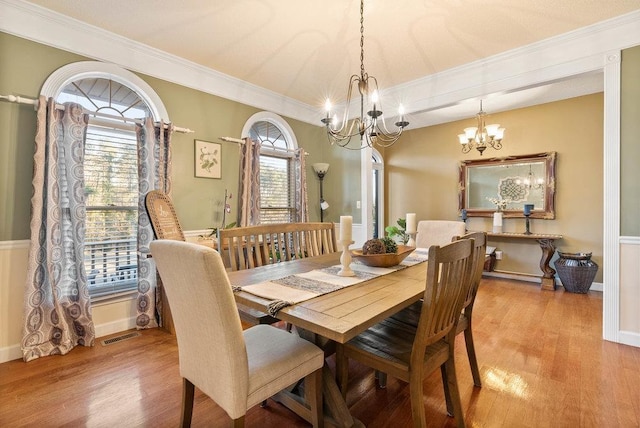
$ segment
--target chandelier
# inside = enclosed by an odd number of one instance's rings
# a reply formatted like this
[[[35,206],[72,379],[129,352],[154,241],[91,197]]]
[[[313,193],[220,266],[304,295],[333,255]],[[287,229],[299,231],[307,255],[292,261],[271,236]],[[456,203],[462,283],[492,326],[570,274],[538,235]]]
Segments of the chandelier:
[[[326,100],[325,107],[326,115],[321,121],[325,125],[329,142],[345,148],[352,149],[348,145],[353,137],[360,136],[360,146],[355,150],[376,145],[383,147],[389,147],[397,141],[405,127],[410,124],[404,119],[404,109],[400,105],[398,114],[399,120],[395,123],[396,129],[392,131],[388,130],[384,121],[379,99],[377,79],[366,72],[364,66],[364,0],[360,1],[360,75],[354,74],[350,78],[345,107],[340,122],[337,116],[331,112],[332,106],[330,100]],[[349,120],[349,114],[353,89],[357,85],[360,101],[360,116]]]
[[[477,127],[469,127],[464,129],[464,133],[458,135],[459,141],[462,146],[462,152],[467,153],[474,148],[480,152],[481,156],[488,146],[499,151],[502,147],[501,143],[506,128],[501,128],[499,124],[495,124],[485,125],[485,118],[487,115],[482,108],[482,99],[480,102],[480,111],[476,114],[477,122]]]

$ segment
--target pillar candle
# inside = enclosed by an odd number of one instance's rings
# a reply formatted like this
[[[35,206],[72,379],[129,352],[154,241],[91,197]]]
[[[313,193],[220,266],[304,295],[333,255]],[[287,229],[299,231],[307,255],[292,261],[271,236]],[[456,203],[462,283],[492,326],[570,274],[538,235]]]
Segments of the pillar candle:
[[[416,214],[414,213],[407,213],[406,216],[406,232],[409,233],[415,233],[416,231]]]
[[[340,241],[352,241],[352,216],[340,216]]]

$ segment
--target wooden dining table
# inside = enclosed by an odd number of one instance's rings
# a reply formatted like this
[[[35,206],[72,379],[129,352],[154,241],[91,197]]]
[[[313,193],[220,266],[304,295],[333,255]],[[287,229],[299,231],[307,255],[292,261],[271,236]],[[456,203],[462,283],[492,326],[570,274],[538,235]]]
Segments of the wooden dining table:
[[[301,336],[317,344],[325,350],[325,356],[331,355],[335,350],[335,343],[345,343],[368,328],[420,299],[424,295],[427,263],[424,262],[316,297],[281,309],[277,314],[277,318],[294,325]],[[315,257],[278,263],[247,270],[228,272],[232,286],[245,286],[340,264],[340,252]],[[348,427],[363,426],[360,422],[352,417],[335,381],[335,377],[326,363],[323,375],[323,386],[325,426]],[[266,312],[271,301],[244,291],[234,292],[237,302],[255,309]],[[305,419],[310,420],[310,413],[300,400],[288,393],[278,395],[277,400],[293,410]]]

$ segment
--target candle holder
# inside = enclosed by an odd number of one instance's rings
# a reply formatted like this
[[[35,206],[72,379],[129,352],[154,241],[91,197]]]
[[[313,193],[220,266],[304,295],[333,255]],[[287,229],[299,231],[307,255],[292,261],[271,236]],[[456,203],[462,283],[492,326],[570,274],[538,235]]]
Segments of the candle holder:
[[[352,258],[349,248],[350,245],[355,243],[355,241],[347,240],[341,240],[342,246],[343,246],[343,250],[342,254],[340,258],[341,264],[341,268],[337,274],[337,275],[345,277],[351,277],[356,275],[350,267],[351,262]]]
[[[526,220],[525,221],[525,230],[524,234],[526,235],[530,235],[532,234],[530,230],[530,222],[529,218],[531,214],[529,213],[525,213],[524,215]]]
[[[531,214],[531,212],[534,208],[534,204],[525,204],[523,208],[523,213],[526,219],[526,229],[524,233],[525,235],[529,235],[531,234],[530,229],[530,223],[529,218]]]
[[[416,243],[415,239],[417,234],[417,232],[407,232],[407,234],[409,237],[409,238],[406,245],[412,247],[416,247]]]

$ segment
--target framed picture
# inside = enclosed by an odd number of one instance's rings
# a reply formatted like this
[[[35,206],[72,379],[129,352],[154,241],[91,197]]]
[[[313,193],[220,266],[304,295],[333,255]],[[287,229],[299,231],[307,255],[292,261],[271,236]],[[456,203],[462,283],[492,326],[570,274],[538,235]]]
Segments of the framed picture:
[[[195,155],[194,164],[196,177],[221,179],[221,144],[199,140],[195,140]]]

